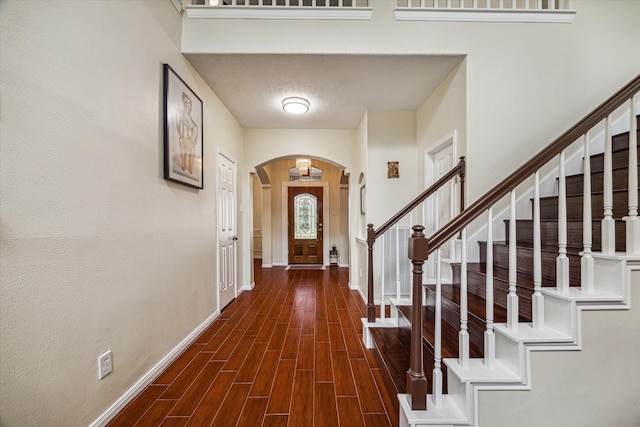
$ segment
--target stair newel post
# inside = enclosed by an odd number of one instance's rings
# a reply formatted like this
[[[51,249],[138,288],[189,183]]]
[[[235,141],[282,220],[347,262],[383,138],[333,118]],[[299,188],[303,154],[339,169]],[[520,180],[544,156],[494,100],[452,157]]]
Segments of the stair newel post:
[[[559,254],[556,260],[556,280],[557,290],[565,294],[569,292],[569,260],[567,256],[567,220],[566,187],[565,162],[565,151],[560,152],[559,161],[558,197],[558,248]]]
[[[635,106],[637,102],[640,102],[638,93],[630,99],[630,123],[629,146],[628,186],[629,207],[628,216],[624,218],[626,229],[626,253],[632,255],[640,255],[640,221],[638,218],[638,192],[633,190],[638,188],[638,184],[637,161],[638,157],[637,146],[637,118],[635,112]]]
[[[376,313],[376,309],[374,299],[374,288],[373,265],[373,247],[376,238],[375,231],[373,228],[373,224],[367,224],[368,263],[367,276],[368,281],[367,286],[368,297],[367,300],[367,319],[369,323],[375,323]]]
[[[493,271],[493,234],[492,230],[493,222],[492,208],[488,208],[487,229],[486,254],[486,288],[485,292],[486,308],[486,329],[484,335],[484,362],[487,367],[493,368],[495,359],[495,345],[494,322],[494,293],[493,286],[494,282]]]
[[[517,245],[516,201],[516,195],[514,189],[510,195],[510,210],[509,233],[509,289],[507,299],[507,324],[508,328],[514,331],[518,331],[519,307],[519,303],[516,289],[517,279]]]
[[[534,198],[533,221],[533,274],[534,292],[532,296],[532,318],[534,330],[544,330],[544,303],[543,296],[541,292],[542,284],[541,240],[540,207],[539,176],[539,171],[534,172]]]
[[[581,288],[583,292],[592,293],[594,290],[594,260],[592,256],[592,221],[591,198],[591,173],[590,150],[590,132],[589,130],[584,137],[583,172],[584,181],[583,182],[583,253],[581,259]]]
[[[464,156],[462,156],[459,163],[460,167],[459,175],[460,179],[460,213],[465,209],[465,185],[466,165],[466,161]]]
[[[468,321],[467,275],[467,229],[466,227],[461,230],[461,267],[460,290],[460,315],[461,325],[459,333],[459,363],[463,369],[467,369],[469,365],[469,344]]]
[[[422,320],[422,285],[423,266],[428,257],[429,247],[429,243],[424,234],[424,227],[420,225],[416,225],[412,227],[413,232],[408,243],[408,256],[413,266],[412,271],[412,290],[411,335],[410,368],[407,372],[407,391],[411,396],[411,406],[413,410],[426,410],[427,382],[424,372],[423,361]]]
[[[612,169],[612,146],[611,123],[610,114],[605,119],[605,141],[604,164],[603,195],[603,212],[604,216],[602,220],[602,254],[613,254],[615,251],[615,222],[613,219],[613,192]]]

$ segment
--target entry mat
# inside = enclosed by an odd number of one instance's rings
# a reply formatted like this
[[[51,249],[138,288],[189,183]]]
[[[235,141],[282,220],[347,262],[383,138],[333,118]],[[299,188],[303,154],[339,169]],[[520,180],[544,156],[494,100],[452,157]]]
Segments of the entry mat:
[[[317,264],[306,265],[304,264],[298,264],[294,265],[288,265],[285,270],[326,270],[326,266]]]

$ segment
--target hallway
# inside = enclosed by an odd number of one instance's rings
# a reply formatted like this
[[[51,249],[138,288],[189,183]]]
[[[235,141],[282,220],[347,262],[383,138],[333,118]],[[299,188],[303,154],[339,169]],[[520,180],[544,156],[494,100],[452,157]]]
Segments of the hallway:
[[[325,270],[287,270],[283,268],[263,269],[256,263],[255,290],[244,292],[224,310],[211,326],[148,387],[127,406],[108,426],[296,426],[365,426],[369,427],[396,426],[398,422],[397,397],[384,386],[390,382],[375,353],[363,347],[361,320],[365,315],[365,306],[358,292],[348,289],[348,269],[331,267]]]

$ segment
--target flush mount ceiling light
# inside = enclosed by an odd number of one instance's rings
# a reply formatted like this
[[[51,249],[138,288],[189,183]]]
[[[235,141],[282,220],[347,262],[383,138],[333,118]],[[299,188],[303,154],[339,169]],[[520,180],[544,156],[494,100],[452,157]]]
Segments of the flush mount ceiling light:
[[[308,100],[300,97],[289,97],[282,100],[283,110],[291,114],[302,114],[308,112],[310,104]]]

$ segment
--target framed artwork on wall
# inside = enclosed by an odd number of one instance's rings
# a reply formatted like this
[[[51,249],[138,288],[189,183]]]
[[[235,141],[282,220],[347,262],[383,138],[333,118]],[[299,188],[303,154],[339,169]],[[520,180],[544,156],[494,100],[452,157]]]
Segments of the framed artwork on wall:
[[[201,100],[167,63],[163,65],[164,95],[164,178],[169,180],[200,189],[203,189],[203,104]]]
[[[399,162],[397,161],[389,161],[391,162],[387,162],[388,170],[388,178],[399,178]]]

